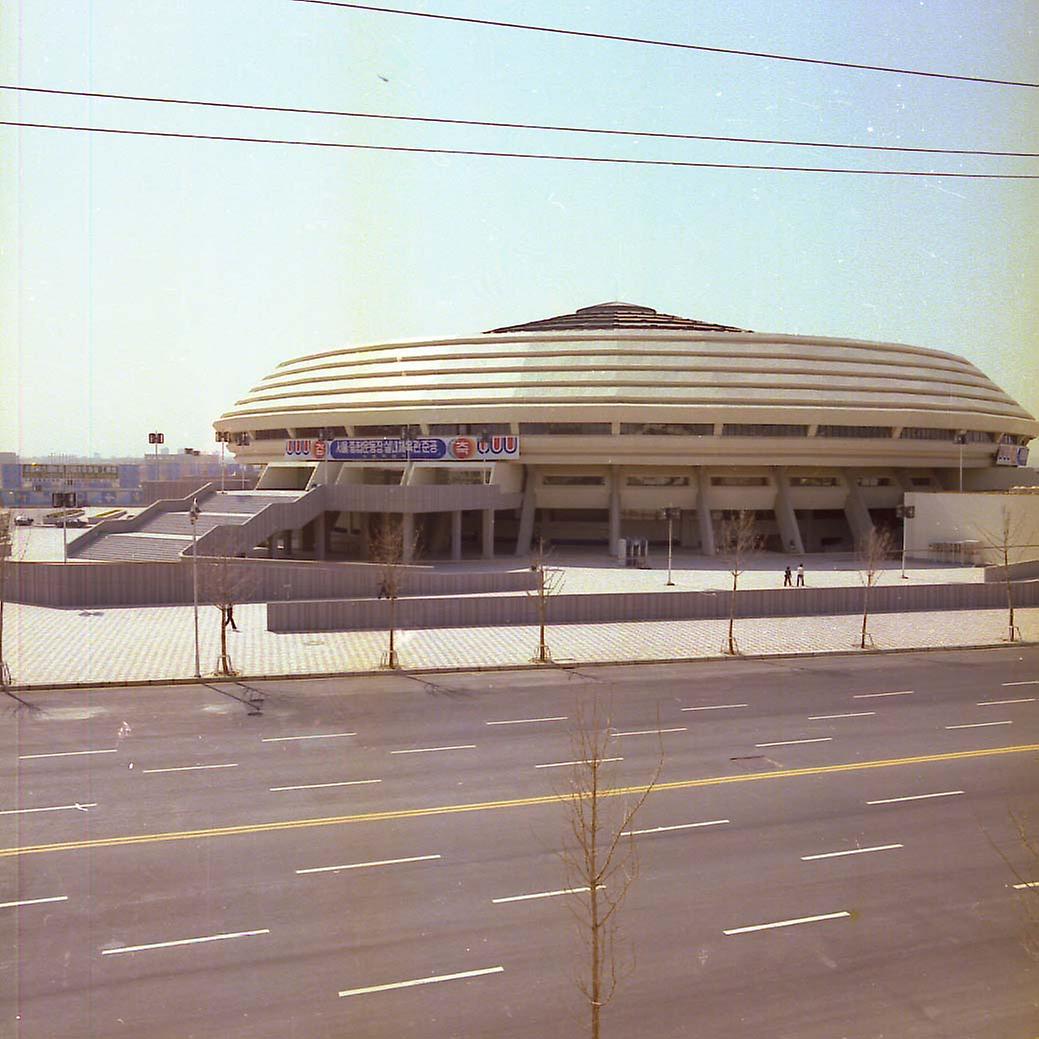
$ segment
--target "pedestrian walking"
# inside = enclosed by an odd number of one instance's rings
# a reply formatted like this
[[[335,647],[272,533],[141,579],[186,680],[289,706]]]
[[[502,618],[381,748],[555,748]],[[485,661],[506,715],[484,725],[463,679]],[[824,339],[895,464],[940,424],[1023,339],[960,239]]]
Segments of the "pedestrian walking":
[[[234,608],[233,604],[229,604],[226,609],[226,613],[227,623],[229,624],[233,631],[237,632],[240,629],[238,629],[234,619]]]
[[[798,565],[797,571],[796,586],[799,587],[805,587],[805,570],[803,562]]]
[[[784,575],[783,586],[788,587],[792,586],[792,573],[791,568],[788,564],[785,569]]]
[[[379,581],[377,599],[389,598],[389,591],[385,580]]]

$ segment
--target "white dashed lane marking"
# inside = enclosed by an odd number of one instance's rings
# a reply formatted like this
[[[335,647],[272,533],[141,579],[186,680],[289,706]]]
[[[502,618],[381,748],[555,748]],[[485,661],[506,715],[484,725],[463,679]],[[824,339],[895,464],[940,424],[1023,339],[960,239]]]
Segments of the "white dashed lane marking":
[[[283,737],[261,738],[262,743],[285,742],[335,738],[357,736],[357,732],[340,732],[336,733],[305,735]]]
[[[270,933],[269,928],[249,931],[225,933],[186,939],[101,950],[101,955],[111,955],[206,943],[266,934]]]
[[[97,807],[97,803],[75,803],[75,804],[59,806],[17,809],[15,810],[0,810],[0,815],[24,814],[72,810],[86,811],[88,808]]]
[[[340,991],[337,995],[341,998],[412,987],[441,982],[470,978],[503,972],[504,968],[500,966],[438,976],[433,976],[399,982]]]
[[[697,828],[727,824],[731,821],[728,819],[715,820],[683,824],[678,824],[626,831],[622,831],[620,836],[635,836]]]
[[[48,758],[116,753],[118,748],[110,749],[87,750],[67,752],[56,752],[27,754],[19,755],[19,760],[24,760]]]
[[[54,896],[52,897],[40,898],[0,903],[0,909],[40,904],[67,901],[69,896]]]
[[[965,794],[963,790],[948,791],[914,795],[876,800],[866,802],[867,805],[876,805],[887,804],[959,795]]]
[[[801,856],[802,861],[810,861],[862,854],[904,848],[903,844],[890,844],[888,845],[852,849],[841,851]]]
[[[722,934],[733,935],[786,927],[815,922],[844,918],[850,918],[850,913],[845,911],[806,917],[724,930]]]
[[[330,866],[299,869],[295,870],[296,875],[302,875],[358,869],[433,860],[438,860],[442,857],[438,854],[433,854],[386,860],[380,860]]]
[[[833,737],[825,737],[821,738],[813,738],[763,743],[755,744],[756,749],[792,745],[814,743],[832,741]]]

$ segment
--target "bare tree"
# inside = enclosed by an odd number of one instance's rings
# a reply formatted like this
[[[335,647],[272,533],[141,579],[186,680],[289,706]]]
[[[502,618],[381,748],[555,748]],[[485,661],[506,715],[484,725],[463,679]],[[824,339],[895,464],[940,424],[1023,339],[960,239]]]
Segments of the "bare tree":
[[[369,556],[379,566],[379,584],[378,597],[388,599],[388,649],[382,663],[385,668],[396,669],[400,666],[396,645],[397,603],[403,583],[405,562],[405,536],[401,517],[384,516],[369,543]],[[418,553],[418,539],[416,535],[412,540],[410,554],[412,558]]]
[[[747,558],[761,549],[762,540],[755,530],[755,512],[746,510],[741,510],[734,515],[730,514],[723,520],[718,541],[718,553],[729,563],[729,572],[732,576],[732,584],[727,639],[722,651],[734,656],[739,652],[734,633],[734,623],[737,597],[738,579],[744,571]]]
[[[234,607],[249,598],[254,588],[254,573],[246,561],[223,554],[204,560],[200,559],[201,569],[201,592],[203,600],[210,603],[217,608],[220,614],[220,654],[213,674],[219,676],[233,676],[239,673],[234,666],[228,649],[227,628],[238,629],[234,619]]]
[[[859,542],[857,550],[860,578],[863,585],[863,612],[860,639],[860,648],[865,649],[868,641],[872,645],[874,640],[867,630],[871,590],[877,584],[884,569],[882,564],[894,556],[895,544],[890,532],[886,527],[871,527],[867,535]]]
[[[551,663],[552,659],[546,636],[548,617],[549,600],[562,589],[562,574],[559,570],[546,566],[546,561],[550,553],[545,548],[543,539],[539,537],[536,548],[531,557],[531,570],[536,573],[537,583],[535,589],[527,594],[534,601],[538,619],[539,631],[538,649],[532,661],[540,663]]]
[[[986,837],[1007,868],[1014,881],[1012,887],[1018,897],[1022,913],[1023,930],[1021,943],[1027,954],[1039,963],[1039,839],[1029,829],[1024,818],[1008,807],[1008,815],[1013,832],[1013,838],[1016,848],[1013,852],[1006,850],[985,830]],[[1026,865],[1020,866],[1016,862],[1020,858],[1027,860]]]
[[[1015,623],[1015,607],[1013,595],[1013,587],[1010,567],[1014,550],[1019,548],[1023,540],[1021,524],[1013,519],[1009,507],[1004,504],[1001,510],[999,527],[994,530],[981,528],[979,532],[986,547],[995,552],[999,558],[1005,585],[1008,614],[1008,632],[1007,641],[1014,642],[1020,640],[1020,632]]]
[[[3,653],[4,644],[3,640],[4,630],[4,608],[6,600],[6,588],[9,570],[8,561],[12,551],[12,515],[9,509],[0,509],[0,689],[6,690],[11,683],[11,673]]]
[[[638,875],[638,859],[632,826],[637,815],[658,780],[662,764],[660,760],[647,784],[629,788],[619,787],[612,778],[611,729],[609,713],[594,696],[576,701],[572,719],[571,746],[573,759],[569,779],[569,789],[561,795],[567,809],[568,830],[562,855],[566,876],[568,900],[585,954],[576,979],[578,988],[588,1008],[590,1039],[600,1039],[602,1012],[614,997],[622,972],[617,949],[618,923],[617,914]]]

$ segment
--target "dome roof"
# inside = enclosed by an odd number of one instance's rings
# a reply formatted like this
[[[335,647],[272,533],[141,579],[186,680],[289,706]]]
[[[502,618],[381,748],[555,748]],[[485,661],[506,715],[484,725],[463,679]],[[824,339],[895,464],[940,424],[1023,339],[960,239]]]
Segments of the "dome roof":
[[[1038,435],[1036,420],[970,362],[954,354],[905,345],[819,337],[756,333],[659,313],[646,307],[611,301],[563,315],[464,337],[353,346],[285,361],[222,416],[217,428],[234,430],[417,423],[485,423],[573,421],[637,421],[814,423],[977,430]]]
[[[620,302],[606,302],[579,309],[573,313],[490,330],[487,334],[515,332],[620,329],[690,329],[704,331],[738,332],[744,329],[659,313],[651,308]]]

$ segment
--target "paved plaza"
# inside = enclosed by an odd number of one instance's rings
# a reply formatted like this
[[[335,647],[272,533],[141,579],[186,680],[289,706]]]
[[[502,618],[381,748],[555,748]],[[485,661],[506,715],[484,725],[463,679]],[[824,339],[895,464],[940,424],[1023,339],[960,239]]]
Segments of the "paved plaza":
[[[7,604],[4,653],[16,685],[117,682],[187,678],[195,674],[192,607],[54,609]],[[321,674],[379,669],[388,645],[386,631],[275,634],[267,631],[265,604],[237,605],[235,613],[240,632],[228,634],[233,665],[243,675]],[[725,620],[689,620],[551,626],[548,645],[557,663],[711,658],[722,654],[726,628]],[[667,588],[666,551],[656,550],[649,569],[625,568],[593,549],[559,548],[548,561],[559,573],[559,593],[572,594],[727,590],[732,580],[726,561],[680,552],[673,555],[673,589]],[[409,669],[513,666],[530,663],[537,645],[537,629],[533,626],[405,631],[396,635],[400,666]],[[869,624],[877,650],[1000,644],[1007,634],[1005,610],[877,614]],[[740,619],[735,627],[739,650],[745,655],[849,652],[857,649],[861,616]],[[902,579],[900,563],[891,562],[880,579],[880,586],[983,582],[982,568],[912,563]],[[858,560],[849,554],[818,554],[804,557],[808,587],[862,586]],[[738,582],[741,589],[781,587],[786,563],[795,568],[801,558],[764,554],[750,558]],[[37,560],[61,559],[61,530],[20,527],[14,557]],[[199,608],[202,674],[213,672],[219,655],[219,612],[209,605]],[[510,556],[492,561],[430,564],[446,572],[462,569],[513,569],[523,564]],[[1022,639],[1039,642],[1039,609],[1017,611]]]
[[[16,685],[122,682],[187,678],[195,673],[192,607],[85,610],[60,610],[8,604],[5,615],[4,651]],[[232,664],[245,676],[322,674],[378,669],[387,647],[387,633],[379,631],[277,635],[266,630],[266,605],[257,604],[235,607],[239,633],[228,632]],[[715,657],[721,655],[727,623],[724,619],[561,626],[549,628],[549,648],[558,663],[650,660]],[[400,665],[407,669],[513,666],[529,663],[538,645],[535,626],[423,630],[396,634]],[[1006,635],[1006,611],[1000,610],[888,614],[871,617],[869,626],[878,650],[1000,644]],[[848,652],[857,649],[861,617],[851,616],[742,619],[735,623],[740,653],[747,655]],[[199,609],[202,674],[213,672],[219,655],[219,612],[211,606]],[[1024,641],[1039,641],[1039,609],[1018,610],[1017,619]]]

